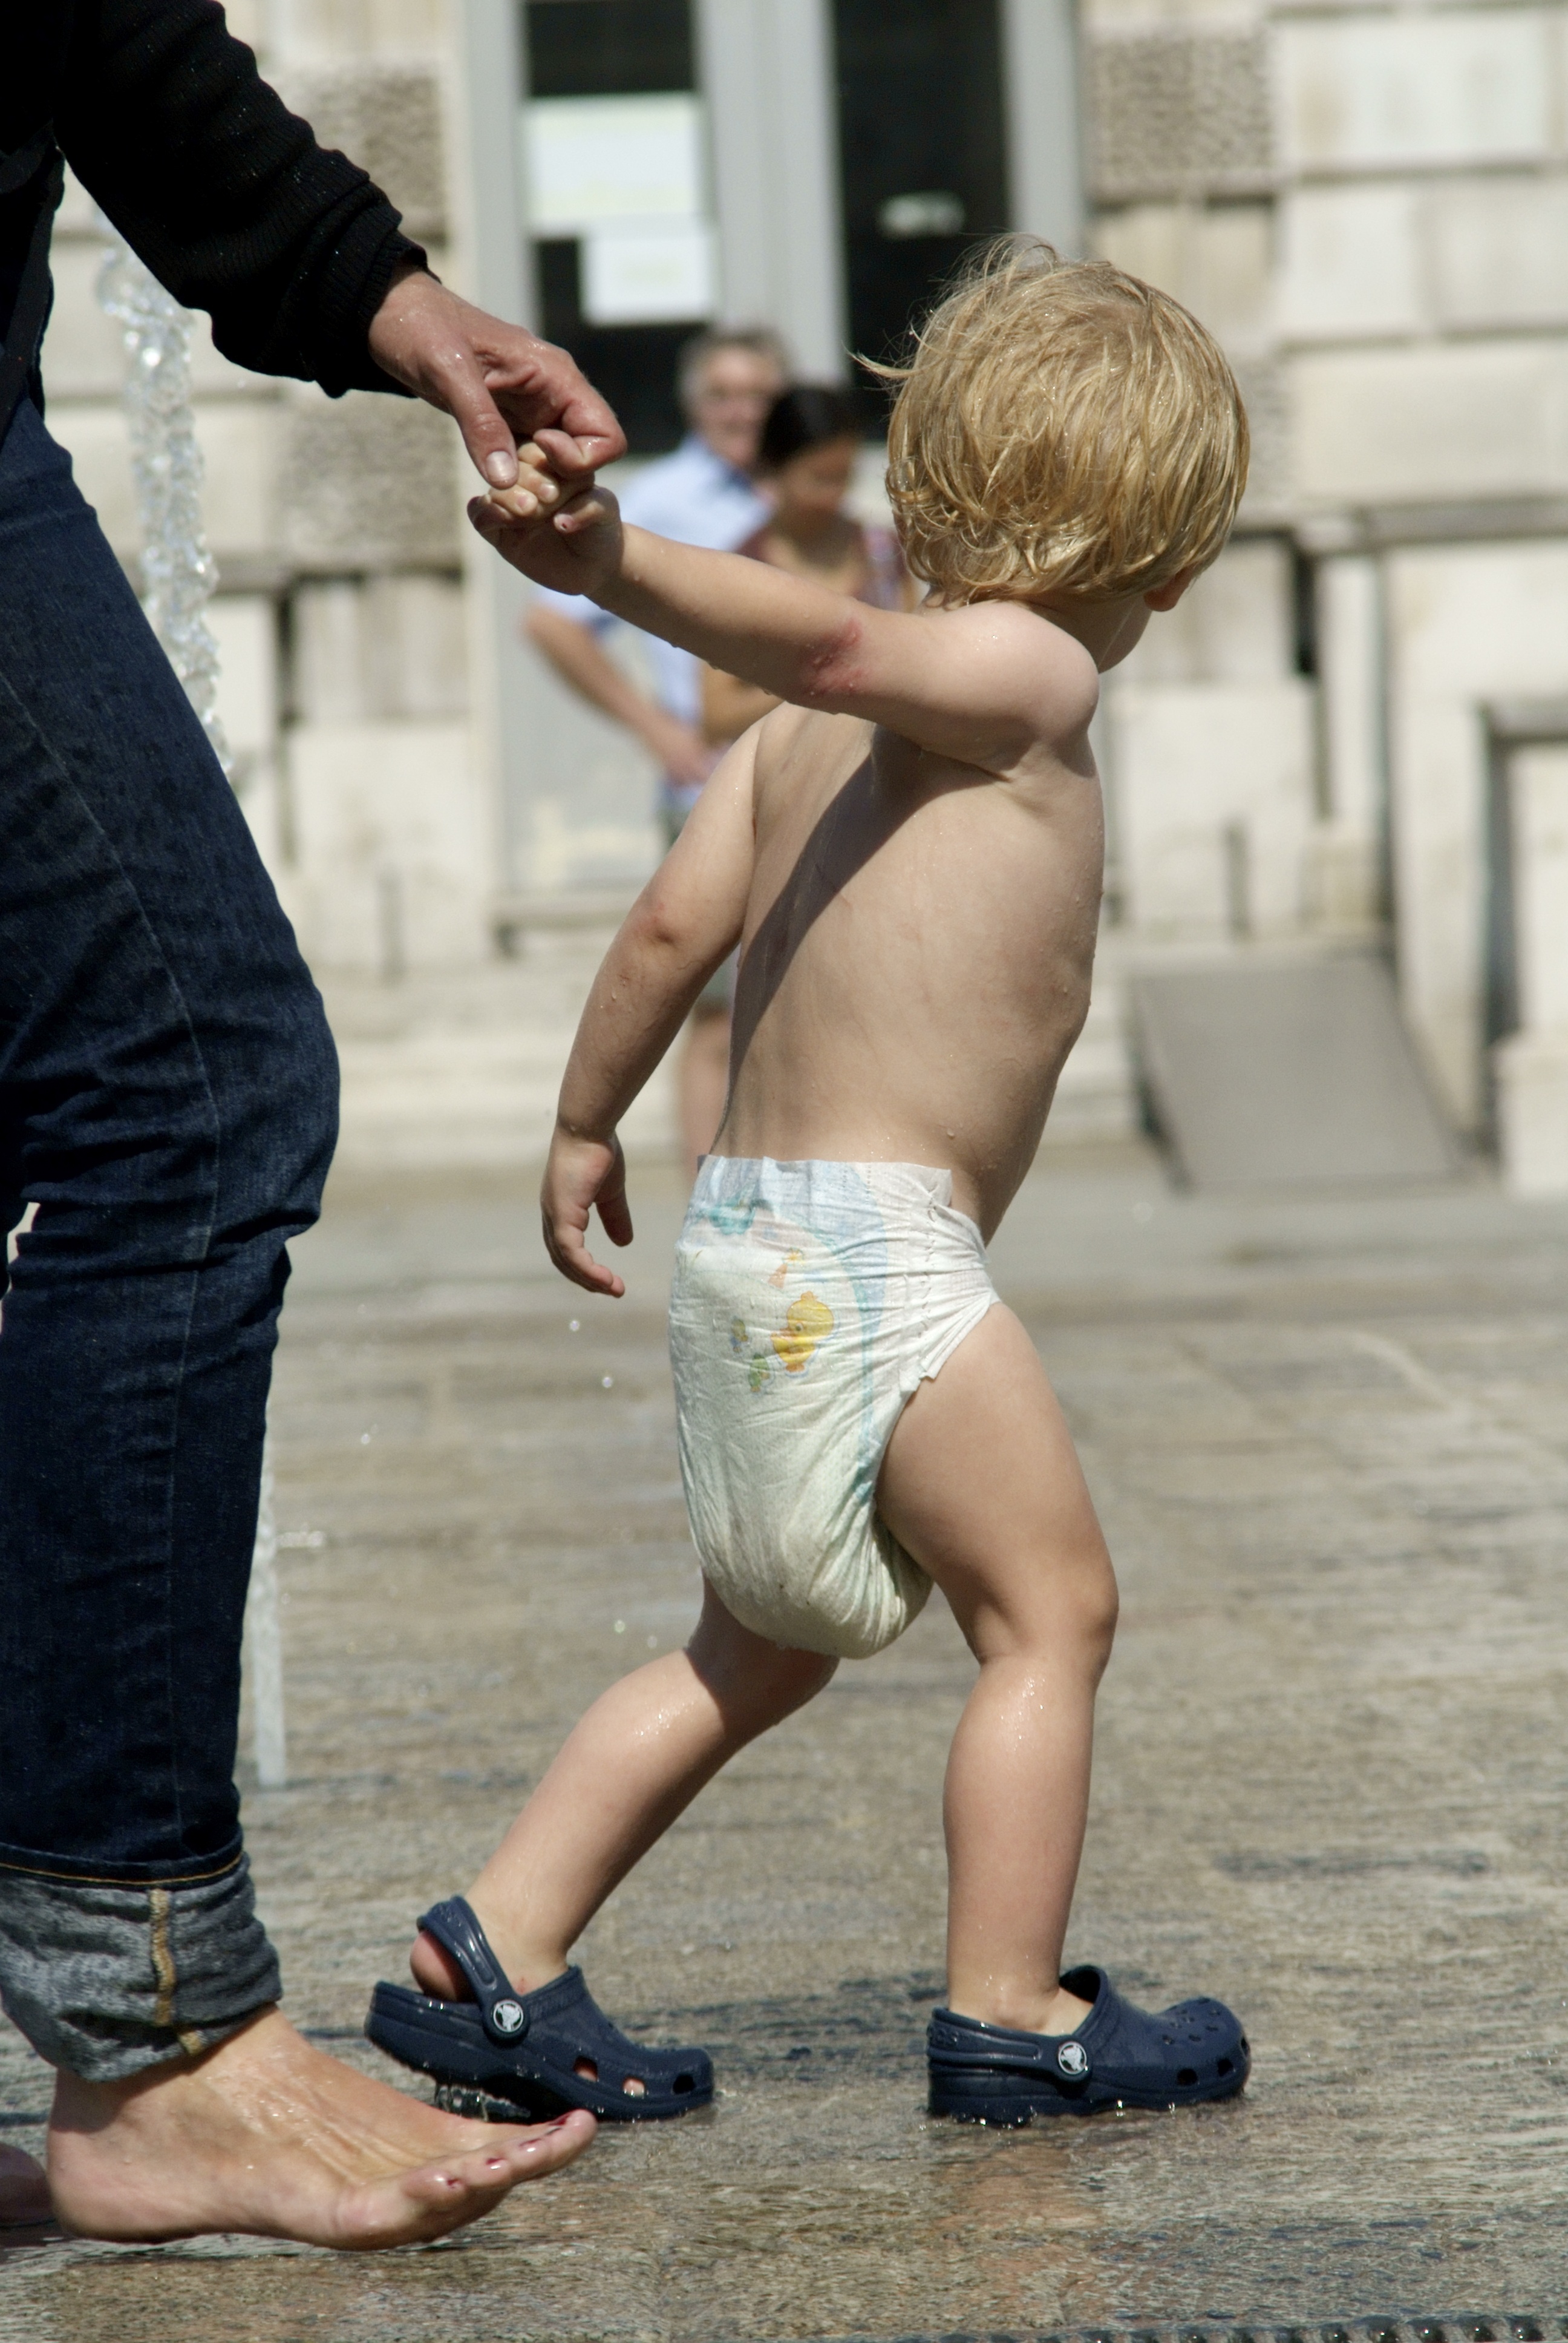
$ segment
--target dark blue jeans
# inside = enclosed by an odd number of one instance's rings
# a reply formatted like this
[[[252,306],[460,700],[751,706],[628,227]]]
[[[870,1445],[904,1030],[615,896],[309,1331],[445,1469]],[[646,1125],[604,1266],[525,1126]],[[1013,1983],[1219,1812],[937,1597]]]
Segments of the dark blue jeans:
[[[320,1003],[236,800],[60,450],[25,402],[0,451],[0,1221],[14,1229],[31,1201],[0,1325],[0,1997],[44,2056],[98,2080],[126,2074],[223,2036],[277,1994],[276,1966],[252,1906],[233,1780],[243,1614],[256,1522],[266,1403],[290,1237],[314,1222],[336,1134],[337,1064]]]

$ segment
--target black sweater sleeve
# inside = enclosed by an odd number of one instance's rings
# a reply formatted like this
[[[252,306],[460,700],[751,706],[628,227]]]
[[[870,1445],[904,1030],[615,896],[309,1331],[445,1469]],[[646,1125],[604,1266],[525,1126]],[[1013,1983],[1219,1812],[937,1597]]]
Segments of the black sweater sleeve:
[[[368,357],[367,328],[400,262],[425,255],[399,233],[399,215],[364,172],[337,151],[324,149],[259,75],[253,52],[228,33],[217,0],[80,0],[55,128],[72,168],[149,268],[183,305],[209,311],[217,348],[253,370],[314,380],[334,396],[352,387],[398,390]]]

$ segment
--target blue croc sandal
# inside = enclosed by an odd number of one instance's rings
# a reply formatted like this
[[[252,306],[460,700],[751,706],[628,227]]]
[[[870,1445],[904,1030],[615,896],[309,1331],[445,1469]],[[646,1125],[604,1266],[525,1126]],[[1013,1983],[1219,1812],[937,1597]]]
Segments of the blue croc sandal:
[[[597,2006],[578,1966],[528,1994],[515,1992],[467,1901],[454,1897],[433,1907],[417,1921],[457,1963],[476,1998],[470,2002],[444,2000],[385,1982],[377,1985],[364,2029],[368,2039],[398,2061],[450,2087],[509,2103],[531,2119],[544,2119],[571,2108],[586,2108],[603,2121],[646,2121],[678,2117],[712,2100],[712,2061],[701,2048],[654,2049],[636,2044],[620,2033]]]
[[[928,2030],[930,2114],[1003,2126],[1025,2125],[1037,2116],[1092,2113],[1111,2107],[1171,2108],[1228,2097],[1241,2090],[1250,2071],[1250,2046],[1238,2019],[1223,2004],[1204,1997],[1183,2001],[1157,2015],[1136,2009],[1117,1992],[1102,1970],[1085,1965],[1061,1977],[1063,1987],[1093,2006],[1072,2034],[1056,2036],[1002,2028],[938,2008]]]

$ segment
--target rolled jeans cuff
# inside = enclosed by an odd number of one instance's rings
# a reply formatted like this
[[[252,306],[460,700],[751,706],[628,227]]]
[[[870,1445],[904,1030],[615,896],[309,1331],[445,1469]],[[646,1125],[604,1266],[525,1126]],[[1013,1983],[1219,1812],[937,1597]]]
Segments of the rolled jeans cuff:
[[[98,1885],[0,1869],[0,1999],[8,2016],[45,2059],[90,2082],[115,2082],[221,2042],[281,1995],[277,1959],[256,1915],[248,1864],[244,1855],[220,1876],[193,1884]]]

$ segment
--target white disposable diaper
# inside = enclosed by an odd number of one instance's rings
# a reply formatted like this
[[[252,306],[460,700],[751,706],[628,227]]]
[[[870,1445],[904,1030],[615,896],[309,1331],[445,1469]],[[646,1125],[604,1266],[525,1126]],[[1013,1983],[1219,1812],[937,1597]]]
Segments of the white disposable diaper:
[[[669,1322],[681,1467],[691,1528],[706,1576],[740,1623],[779,1644],[847,1657],[867,1656],[896,1639],[925,1604],[930,1582],[875,1515],[876,1483],[888,1442],[903,1407],[922,1379],[933,1377],[995,1301],[979,1228],[950,1205],[951,1173],[917,1165],[708,1157],[700,1168],[678,1247]]]

